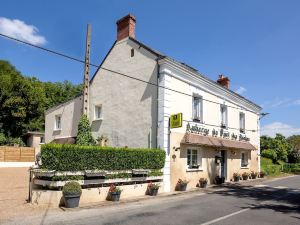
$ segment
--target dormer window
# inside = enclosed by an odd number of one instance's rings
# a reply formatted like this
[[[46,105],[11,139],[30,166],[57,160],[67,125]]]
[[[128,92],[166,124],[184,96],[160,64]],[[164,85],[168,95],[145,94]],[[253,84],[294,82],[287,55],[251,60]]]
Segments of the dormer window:
[[[57,115],[55,116],[55,120],[54,129],[57,130],[61,130],[61,115]]]

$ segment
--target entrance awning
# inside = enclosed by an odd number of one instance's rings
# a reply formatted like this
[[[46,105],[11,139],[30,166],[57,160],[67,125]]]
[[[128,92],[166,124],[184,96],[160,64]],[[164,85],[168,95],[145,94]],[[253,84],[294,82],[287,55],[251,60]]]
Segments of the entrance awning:
[[[236,141],[227,139],[201,135],[197,134],[190,133],[186,133],[181,142],[181,144],[199,145],[220,148],[242,149],[245,150],[256,150],[256,149],[253,145],[248,142],[244,141]]]

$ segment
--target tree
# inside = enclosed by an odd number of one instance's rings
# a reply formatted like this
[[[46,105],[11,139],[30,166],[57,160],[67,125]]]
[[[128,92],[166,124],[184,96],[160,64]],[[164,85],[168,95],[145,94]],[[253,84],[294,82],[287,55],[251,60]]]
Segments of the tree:
[[[53,106],[69,100],[80,95],[82,92],[82,85],[74,85],[67,81],[54,83],[48,82],[41,82],[35,77],[27,77],[22,75],[16,68],[6,61],[0,60],[0,124],[1,122],[0,132],[3,132],[6,136],[14,138],[20,137],[29,130],[32,131],[40,131],[44,130],[44,114],[45,110]]]
[[[76,140],[76,144],[81,145],[95,145],[96,143],[96,142],[91,133],[91,127],[88,119],[86,115],[85,114],[81,116],[78,126],[78,131]]]
[[[291,145],[292,146],[292,150],[288,156],[289,162],[292,163],[300,163],[300,135],[292,135],[294,136],[290,136],[287,140]]]

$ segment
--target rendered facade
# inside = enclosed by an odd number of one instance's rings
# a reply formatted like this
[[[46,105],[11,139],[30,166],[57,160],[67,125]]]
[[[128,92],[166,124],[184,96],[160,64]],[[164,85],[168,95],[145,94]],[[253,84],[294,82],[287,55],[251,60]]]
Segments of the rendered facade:
[[[89,117],[92,128],[92,133],[95,138],[105,138],[109,146],[159,148],[164,149],[167,154],[164,172],[164,191],[173,191],[179,178],[190,180],[188,187],[195,187],[200,177],[207,178],[211,184],[217,175],[223,177],[228,181],[232,180],[233,172],[259,171],[259,136],[259,122],[261,107],[230,90],[229,79],[221,74],[217,83],[200,74],[197,70],[175,60],[152,49],[135,39],[135,19],[132,15],[128,15],[117,22],[117,39],[91,80],[89,88]],[[46,111],[46,120],[45,139],[46,143],[54,141],[76,137],[78,121],[82,112],[82,95],[75,99],[50,109]],[[169,122],[170,116],[182,112],[182,126],[177,128],[171,128]]]

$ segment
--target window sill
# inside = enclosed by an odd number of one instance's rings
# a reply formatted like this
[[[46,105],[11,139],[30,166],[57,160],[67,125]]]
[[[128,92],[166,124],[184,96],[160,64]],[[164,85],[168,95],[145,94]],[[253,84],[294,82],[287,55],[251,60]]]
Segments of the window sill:
[[[54,131],[62,131],[62,129],[54,129]]]
[[[240,169],[249,169],[251,167],[247,166],[241,166]]]
[[[96,119],[92,120],[94,121],[102,121],[104,119],[102,118],[98,118]]]
[[[194,172],[203,171],[203,168],[199,168],[191,169],[187,168],[186,171],[187,172]]]

